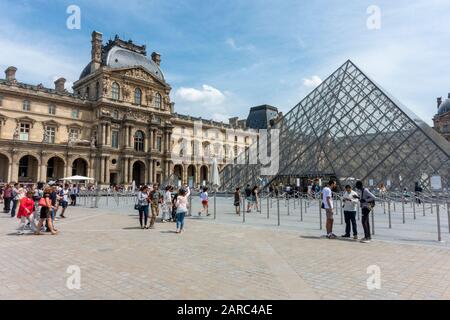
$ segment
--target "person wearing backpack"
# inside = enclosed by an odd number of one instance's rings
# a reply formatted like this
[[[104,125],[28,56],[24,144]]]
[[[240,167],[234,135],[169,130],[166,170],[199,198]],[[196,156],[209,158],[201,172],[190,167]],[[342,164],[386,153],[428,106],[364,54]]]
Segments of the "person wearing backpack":
[[[360,199],[360,204],[362,211],[362,224],[364,231],[365,237],[360,241],[363,243],[367,243],[371,242],[370,217],[370,213],[375,205],[376,198],[370,191],[370,190],[364,187],[362,182],[358,181],[356,184],[356,188],[361,192]]]
[[[19,201],[19,195],[20,197],[18,186],[20,186],[16,183],[12,189],[12,201],[11,216],[13,219],[16,215],[16,213],[17,205]]]
[[[36,229],[35,235],[40,235],[44,222],[47,222],[47,226],[52,235],[56,235],[57,233],[53,226],[51,214],[51,210],[53,209],[52,202],[50,198],[50,195],[52,191],[51,189],[47,189],[44,191],[44,195],[39,202],[39,204],[41,208],[40,213],[40,217],[38,225]]]

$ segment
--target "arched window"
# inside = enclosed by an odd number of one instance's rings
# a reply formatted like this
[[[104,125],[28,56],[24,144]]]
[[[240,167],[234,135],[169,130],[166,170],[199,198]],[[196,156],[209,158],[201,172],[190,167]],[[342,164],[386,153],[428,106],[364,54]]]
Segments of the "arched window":
[[[92,98],[90,96],[90,88],[88,85],[86,88],[86,95],[87,99],[88,99]]]
[[[118,83],[116,82],[115,81],[112,85],[112,99],[115,100],[119,100],[120,94],[120,88]]]
[[[134,140],[134,147],[135,151],[142,152],[144,151],[144,134],[142,131],[138,131],[135,133]]]
[[[161,109],[162,105],[162,98],[160,94],[156,92],[154,105],[156,109]]]
[[[138,87],[137,89],[136,87],[135,92],[134,98],[135,104],[140,105],[141,105],[142,93],[142,92]]]

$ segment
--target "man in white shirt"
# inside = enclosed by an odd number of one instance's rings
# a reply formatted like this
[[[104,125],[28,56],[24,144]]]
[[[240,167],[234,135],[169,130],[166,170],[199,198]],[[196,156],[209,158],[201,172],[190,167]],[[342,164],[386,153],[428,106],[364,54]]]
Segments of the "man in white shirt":
[[[332,232],[333,230],[334,217],[333,206],[333,197],[332,190],[335,189],[336,185],[336,181],[332,179],[328,182],[328,186],[323,189],[322,194],[323,198],[322,199],[322,208],[326,210],[327,221],[326,222],[327,238],[330,239],[335,239],[338,237]]]
[[[353,230],[353,236],[356,241],[358,238],[356,218],[357,205],[359,204],[359,197],[357,193],[353,191],[351,186],[347,185],[345,188],[346,190],[343,195],[344,209],[344,215],[345,219],[346,229],[345,235],[341,236],[344,238],[351,238],[351,227]]]

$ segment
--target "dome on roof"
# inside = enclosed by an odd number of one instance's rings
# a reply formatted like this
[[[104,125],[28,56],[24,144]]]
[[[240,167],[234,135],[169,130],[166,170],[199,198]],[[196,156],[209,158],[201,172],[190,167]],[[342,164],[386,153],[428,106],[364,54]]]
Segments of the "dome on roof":
[[[164,81],[164,76],[161,70],[157,64],[153,60],[149,59],[144,55],[122,48],[118,46],[115,46],[108,52],[106,60],[106,66],[113,68],[129,68],[139,66],[143,67],[145,69],[159,79]]]
[[[163,73],[158,65],[152,60],[148,58],[143,54],[131,51],[127,49],[123,48],[119,46],[113,46],[107,53],[105,61],[103,61],[103,64],[109,67],[114,69],[123,68],[131,68],[139,66],[142,67],[157,78],[163,81],[165,81]],[[87,76],[91,73],[91,62],[84,69],[80,76],[80,80],[81,79]]]
[[[450,99],[448,99],[441,103],[438,110],[438,115],[442,115],[448,112],[450,112]]]

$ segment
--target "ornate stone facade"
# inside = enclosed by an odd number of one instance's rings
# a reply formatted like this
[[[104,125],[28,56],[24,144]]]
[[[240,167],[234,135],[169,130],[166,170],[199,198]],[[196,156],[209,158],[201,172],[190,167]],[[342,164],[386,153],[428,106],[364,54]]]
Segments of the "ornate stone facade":
[[[162,183],[173,175],[194,186],[210,181],[212,155],[221,163],[233,158],[251,144],[256,137],[255,133],[241,127],[174,114],[174,105],[170,100],[171,87],[165,80],[160,68],[161,56],[157,53],[152,53],[152,61],[146,57],[146,48],[117,38],[103,46],[101,34],[93,31],[91,61],[74,84],[72,94],[64,88],[65,78],[58,79],[53,90],[16,81],[16,68],[11,67],[6,70],[6,80],[0,80],[0,183],[10,181],[28,182],[47,181],[73,175],[84,175],[95,178],[99,185],[123,184],[129,185],[134,181],[138,184],[158,182]],[[181,160],[177,157],[180,153],[184,156]],[[210,152],[211,144],[216,152]]]
[[[435,130],[442,134],[449,142],[450,140],[450,94],[449,92],[448,99],[443,101],[442,97],[437,98],[437,103],[438,111],[434,118],[433,117],[434,126]]]

